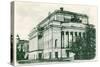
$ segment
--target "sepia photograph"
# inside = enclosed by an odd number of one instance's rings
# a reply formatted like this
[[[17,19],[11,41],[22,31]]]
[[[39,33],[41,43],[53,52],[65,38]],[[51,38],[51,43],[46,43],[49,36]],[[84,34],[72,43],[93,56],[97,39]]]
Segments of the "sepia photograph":
[[[87,5],[73,4],[69,4],[51,3],[47,3],[29,2],[24,2],[16,1],[11,3],[12,16],[12,24],[11,41],[12,45],[11,46],[15,48],[11,48],[11,52],[12,52],[11,56],[12,56],[11,60],[12,62],[16,62],[18,64],[30,64],[48,62],[71,62],[79,61],[79,62],[87,60],[90,61],[95,59],[97,54],[96,44],[96,33],[97,15],[97,8],[94,6]]]

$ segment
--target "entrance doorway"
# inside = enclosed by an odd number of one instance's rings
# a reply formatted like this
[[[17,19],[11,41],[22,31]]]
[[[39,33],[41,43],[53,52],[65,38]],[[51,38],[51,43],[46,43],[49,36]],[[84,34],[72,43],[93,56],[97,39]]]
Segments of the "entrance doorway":
[[[40,61],[42,58],[42,53],[40,53],[38,55]]]

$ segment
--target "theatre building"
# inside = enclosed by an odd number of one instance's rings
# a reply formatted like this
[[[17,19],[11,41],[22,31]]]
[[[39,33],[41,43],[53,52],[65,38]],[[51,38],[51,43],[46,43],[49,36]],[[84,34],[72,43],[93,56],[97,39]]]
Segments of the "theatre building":
[[[88,16],[84,14],[77,13],[64,10],[62,7],[58,10],[53,11],[55,12],[49,13],[49,15],[43,20],[34,28],[32,30],[29,34],[29,59],[38,60],[69,60],[74,57],[75,54],[71,52],[70,51],[71,44],[76,41],[76,37],[78,36],[80,37],[84,37],[85,35],[86,25],[87,27],[88,21]]]

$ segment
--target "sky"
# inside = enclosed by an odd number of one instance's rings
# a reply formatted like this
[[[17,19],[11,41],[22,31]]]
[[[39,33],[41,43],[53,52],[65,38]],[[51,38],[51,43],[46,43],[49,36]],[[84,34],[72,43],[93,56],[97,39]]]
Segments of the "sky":
[[[43,3],[26,2],[15,2],[15,15],[14,13],[15,17],[15,33],[19,35],[21,39],[29,40],[27,39],[29,38],[28,35],[33,28],[45,18],[47,17],[49,12],[51,13],[56,10],[59,10],[60,7],[63,7],[65,11],[69,11],[79,13],[85,14],[89,16],[89,22],[90,24],[94,24],[96,27],[97,21],[97,8],[94,6],[85,5],[71,4],[72,5],[66,4],[57,4]]]

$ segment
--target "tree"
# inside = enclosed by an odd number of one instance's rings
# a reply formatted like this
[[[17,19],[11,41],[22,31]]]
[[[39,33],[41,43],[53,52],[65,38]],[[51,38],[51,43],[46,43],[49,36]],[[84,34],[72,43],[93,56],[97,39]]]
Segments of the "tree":
[[[74,54],[75,52],[75,59],[82,59],[83,57],[83,52],[82,54],[83,50],[83,47],[85,43],[84,44],[84,39],[78,36],[77,38],[76,36],[76,41],[72,43],[71,50]]]
[[[85,37],[78,37],[80,36],[76,37],[76,41],[72,43],[71,50],[71,51],[75,53],[75,59],[93,59],[95,56],[95,52],[96,42],[96,38],[95,34],[96,36],[96,31],[94,27],[92,26],[94,25],[87,25],[86,29],[86,33]]]
[[[86,59],[92,59],[96,56],[95,55],[96,50],[95,52],[96,44],[96,31],[93,25],[87,25],[86,30],[86,38],[87,50],[86,48],[87,52],[87,56]]]

